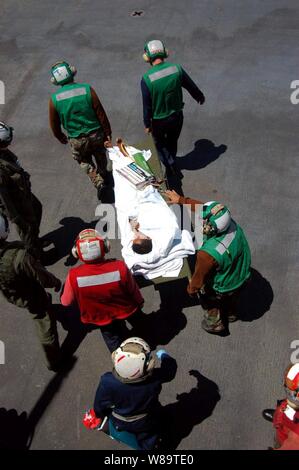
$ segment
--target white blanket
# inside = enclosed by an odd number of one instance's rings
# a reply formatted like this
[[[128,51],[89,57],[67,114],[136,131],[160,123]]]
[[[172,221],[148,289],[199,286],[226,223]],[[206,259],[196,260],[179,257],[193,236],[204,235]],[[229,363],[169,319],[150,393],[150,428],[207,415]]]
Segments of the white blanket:
[[[184,258],[195,251],[190,233],[185,230],[181,231],[174,213],[154,186],[149,186],[141,191],[136,189],[115,170],[128,163],[128,158],[123,156],[117,147],[108,150],[108,155],[113,164],[113,173],[115,185],[115,205],[117,212],[117,218],[121,235],[122,255],[127,265],[135,275],[142,275],[149,280],[160,276],[167,277],[177,277],[182,267]],[[139,224],[139,230],[152,239],[153,250],[149,253],[141,255],[132,251],[132,241],[134,237],[129,221],[129,217],[137,217]],[[131,154],[138,151],[132,147],[127,147]],[[144,155],[147,160],[148,153]]]

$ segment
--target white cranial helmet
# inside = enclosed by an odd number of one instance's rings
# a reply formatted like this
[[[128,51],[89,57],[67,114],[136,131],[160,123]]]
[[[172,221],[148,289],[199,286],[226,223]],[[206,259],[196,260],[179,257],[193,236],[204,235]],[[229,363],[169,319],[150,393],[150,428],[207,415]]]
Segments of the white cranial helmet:
[[[143,339],[136,337],[132,337],[125,340],[112,354],[112,358],[114,369],[119,377],[128,381],[135,381],[147,376],[153,369],[155,365],[154,355],[153,357],[149,346]]]

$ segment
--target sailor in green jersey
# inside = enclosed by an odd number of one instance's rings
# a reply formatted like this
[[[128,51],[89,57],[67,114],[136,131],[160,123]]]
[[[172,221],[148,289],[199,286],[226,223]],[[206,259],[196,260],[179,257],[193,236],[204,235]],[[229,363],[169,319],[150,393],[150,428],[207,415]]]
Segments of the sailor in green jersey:
[[[91,181],[97,189],[99,200],[105,186],[111,182],[111,173],[107,171],[107,162],[106,153],[103,142],[111,140],[111,129],[110,124],[104,109],[95,91],[89,84],[74,83],[74,77],[76,73],[76,69],[63,60],[51,66],[51,82],[56,85],[60,85],[59,90],[52,94],[49,104],[49,116],[50,126],[55,137],[63,144],[70,143],[73,157],[80,165],[83,170],[89,177]],[[61,131],[61,126],[65,129],[67,136]]]
[[[197,86],[184,70],[181,65],[163,61],[169,55],[164,45],[160,40],[152,40],[145,44],[143,59],[150,63],[151,67],[143,76],[141,83],[141,87],[143,102],[143,115],[145,131],[153,135],[160,159],[166,168],[167,174],[182,176],[176,165],[177,144],[181,131],[183,123],[183,114],[182,110],[184,106],[182,88],[185,88],[196,101],[203,105],[205,100],[204,96]]]
[[[176,192],[167,190],[166,195],[170,202],[180,204],[190,204],[193,211],[198,211],[202,206],[203,230],[203,243],[198,249],[195,270],[188,287],[188,294],[193,295],[199,293],[201,297],[201,304],[205,311],[202,327],[208,332],[216,334],[223,333],[226,329],[226,323],[237,320],[237,313],[236,309],[238,296],[241,289],[249,279],[251,275],[251,255],[248,243],[241,227],[233,220],[227,207],[216,201],[212,201],[205,203],[192,199],[179,196]]]

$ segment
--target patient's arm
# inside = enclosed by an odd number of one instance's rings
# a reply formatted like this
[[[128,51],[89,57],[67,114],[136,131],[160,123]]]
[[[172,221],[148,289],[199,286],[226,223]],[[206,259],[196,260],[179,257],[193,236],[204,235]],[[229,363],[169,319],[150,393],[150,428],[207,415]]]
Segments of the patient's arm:
[[[139,227],[139,223],[137,219],[138,218],[129,218],[129,222],[133,232],[135,233],[138,232]]]

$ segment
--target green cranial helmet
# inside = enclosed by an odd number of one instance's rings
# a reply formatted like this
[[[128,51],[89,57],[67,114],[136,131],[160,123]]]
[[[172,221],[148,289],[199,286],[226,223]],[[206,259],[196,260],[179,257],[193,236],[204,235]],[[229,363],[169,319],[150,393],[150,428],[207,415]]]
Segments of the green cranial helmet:
[[[56,85],[63,85],[68,83],[72,81],[77,72],[75,67],[70,65],[65,61],[60,61],[56,63],[51,67],[51,83],[52,83]]]
[[[205,235],[212,236],[216,234],[225,232],[229,228],[231,221],[231,217],[230,212],[227,207],[216,201],[209,201],[203,205],[203,232]]]
[[[145,44],[143,57],[146,62],[151,62],[156,59],[159,58],[163,59],[168,57],[168,52],[164,45],[162,41],[158,40],[151,40]]]

